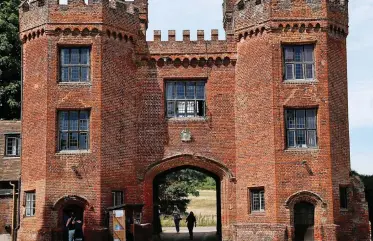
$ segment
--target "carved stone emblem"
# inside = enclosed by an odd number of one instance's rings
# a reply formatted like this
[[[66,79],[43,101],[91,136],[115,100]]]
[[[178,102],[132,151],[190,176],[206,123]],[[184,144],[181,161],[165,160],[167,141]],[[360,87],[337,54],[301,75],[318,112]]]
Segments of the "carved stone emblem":
[[[184,142],[190,142],[192,140],[192,136],[190,131],[189,129],[185,129],[183,130],[182,130],[180,135],[181,137],[181,141]]]

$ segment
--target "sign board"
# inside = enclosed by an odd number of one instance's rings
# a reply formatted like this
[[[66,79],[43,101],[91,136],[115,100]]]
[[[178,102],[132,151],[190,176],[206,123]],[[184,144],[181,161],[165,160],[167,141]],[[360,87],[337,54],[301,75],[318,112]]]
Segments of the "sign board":
[[[126,236],[125,217],[125,211],[123,210],[114,210],[113,213],[113,231],[114,241],[126,241]]]

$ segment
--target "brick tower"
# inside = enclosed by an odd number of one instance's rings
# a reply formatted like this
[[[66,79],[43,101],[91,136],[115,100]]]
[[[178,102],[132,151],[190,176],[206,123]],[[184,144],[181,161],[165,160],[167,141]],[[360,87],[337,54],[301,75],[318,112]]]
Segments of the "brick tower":
[[[270,228],[275,240],[282,240],[284,236],[282,225],[286,225],[285,237],[297,237],[297,213],[295,205],[300,202],[311,202],[314,206],[314,225],[313,234],[315,240],[352,240],[351,237],[360,237],[356,240],[367,240],[366,212],[360,217],[364,226],[351,220],[352,215],[362,215],[347,206],[353,205],[354,190],[350,176],[349,142],[348,123],[346,38],[348,31],[348,2],[343,0],[328,1],[324,0],[262,0],[244,1],[237,1],[233,19],[235,35],[239,40],[237,46],[236,87],[236,166],[244,167],[237,170],[237,200],[249,200],[244,198],[246,187],[254,189],[261,187],[265,190],[266,200],[266,215],[257,215],[253,213],[242,213],[237,216],[236,234],[239,240],[244,240],[248,232],[258,231],[258,235],[250,240],[260,240],[261,231]],[[237,203],[237,210],[243,210],[249,203],[241,201]],[[345,196],[351,203],[339,203]]]
[[[134,149],[124,143],[135,141],[134,129],[124,127],[133,125],[136,111],[131,111],[135,97],[134,91],[135,79],[134,43],[138,37],[140,26],[138,12],[132,3],[120,3],[115,1],[69,0],[67,5],[57,0],[45,0],[29,1],[25,0],[20,9],[20,34],[23,41],[23,72],[24,78],[23,95],[24,99],[23,110],[23,143],[22,176],[23,182],[21,198],[26,201],[20,211],[25,215],[22,217],[18,240],[51,240],[54,234],[54,241],[63,228],[64,215],[62,207],[68,205],[74,205],[84,209],[85,233],[87,240],[102,240],[104,211],[100,205],[111,206],[107,203],[111,198],[111,188],[104,188],[110,179],[101,182],[103,173],[110,169],[111,174],[110,178],[117,178],[119,186],[123,182],[132,183],[130,174],[124,179],[119,179],[112,167],[113,160],[108,153],[115,153],[119,165],[121,156],[125,155],[129,158],[133,156]],[[36,196],[35,206],[28,204]]]
[[[107,240],[109,225],[107,218],[109,208],[119,204],[143,204],[142,223],[152,223],[156,215],[155,181],[159,175],[186,167],[201,170],[215,178],[218,184],[217,219],[217,230],[223,240],[245,241],[250,240],[368,240],[368,216],[363,187],[358,179],[350,174],[347,95],[346,39],[348,31],[347,1],[307,0],[224,0],[223,5],[226,40],[219,40],[217,30],[212,31],[211,40],[205,40],[203,31],[198,31],[196,40],[190,40],[190,31],[183,31],[183,41],[175,41],[175,31],[169,30],[168,41],[161,41],[161,31],[154,31],[154,41],[145,42],[148,19],[148,0],[123,1],[115,0],[64,0],[24,0],[20,7],[20,35],[23,41],[23,81],[22,154],[21,219],[18,241],[62,240],[68,213],[73,211],[82,219],[85,239],[90,241]]]

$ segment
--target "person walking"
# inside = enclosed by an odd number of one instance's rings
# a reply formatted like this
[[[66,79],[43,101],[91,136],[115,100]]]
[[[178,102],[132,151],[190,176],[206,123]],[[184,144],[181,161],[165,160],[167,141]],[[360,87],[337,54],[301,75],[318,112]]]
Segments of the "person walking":
[[[196,219],[193,212],[190,212],[190,213],[186,219],[187,225],[189,232],[190,240],[193,240],[193,228],[196,227],[197,223],[196,224]]]
[[[176,209],[173,214],[173,220],[174,218],[175,227],[178,234],[180,231],[180,220],[182,219],[178,210],[179,209]]]
[[[75,231],[75,220],[76,218],[74,212],[71,212],[69,217],[66,223],[66,226],[68,230],[68,241],[74,241]]]

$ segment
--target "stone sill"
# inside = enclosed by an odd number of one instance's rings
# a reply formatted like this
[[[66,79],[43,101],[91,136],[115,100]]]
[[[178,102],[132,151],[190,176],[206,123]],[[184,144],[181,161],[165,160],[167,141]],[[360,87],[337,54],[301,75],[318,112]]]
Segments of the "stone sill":
[[[20,159],[20,156],[3,156],[3,160],[9,160]]]
[[[289,148],[284,150],[284,152],[290,152],[288,153],[295,152],[300,152],[304,153],[313,152],[319,152],[320,150],[320,149],[316,147],[317,148]]]
[[[251,216],[266,216],[266,212],[264,211],[252,211],[248,214]]]
[[[56,153],[57,156],[72,155],[86,155],[91,154],[91,151],[89,150],[69,150],[67,151],[60,151]]]
[[[208,118],[206,117],[173,117],[165,119],[169,122],[207,122],[208,120]]]
[[[283,83],[286,84],[317,84],[319,81],[316,79],[312,79],[314,80],[283,80]]]
[[[91,87],[92,85],[92,83],[90,82],[63,82],[57,81],[59,87]]]

